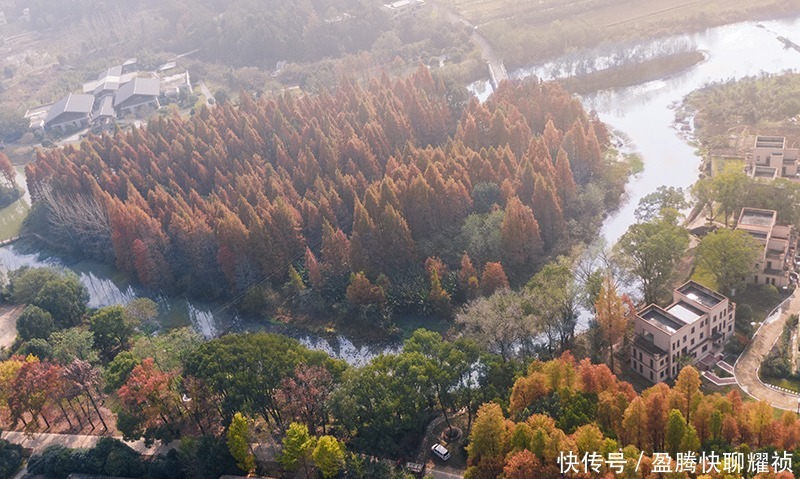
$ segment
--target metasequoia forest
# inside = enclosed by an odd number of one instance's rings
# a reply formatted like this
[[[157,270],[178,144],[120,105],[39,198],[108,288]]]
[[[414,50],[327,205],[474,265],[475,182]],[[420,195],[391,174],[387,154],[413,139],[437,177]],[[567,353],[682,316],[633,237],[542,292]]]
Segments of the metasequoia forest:
[[[238,105],[226,104],[201,110],[188,120],[171,113],[152,119],[145,128],[86,138],[79,146],[43,151],[26,168],[30,192],[36,204],[27,227],[66,248],[114,264],[149,287],[211,298],[243,297],[253,305],[290,301],[295,310],[329,311],[328,305],[344,305],[369,315],[400,311],[448,313],[450,306],[501,287],[524,283],[546,259],[593,235],[604,212],[618,201],[628,166],[605,158],[610,142],[607,128],[558,85],[534,80],[505,84],[482,105],[464,90],[436,79],[423,67],[407,78],[391,82],[386,76],[361,86],[345,79],[333,93],[255,99],[242,92]]]

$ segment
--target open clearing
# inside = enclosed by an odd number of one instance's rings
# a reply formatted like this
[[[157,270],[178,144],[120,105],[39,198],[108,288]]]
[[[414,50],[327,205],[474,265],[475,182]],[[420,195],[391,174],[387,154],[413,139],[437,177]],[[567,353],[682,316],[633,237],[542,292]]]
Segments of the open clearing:
[[[659,0],[439,0],[478,27],[509,64],[516,66],[552,57],[575,48],[594,46],[604,41],[651,38],[672,33],[694,31],[710,26],[757,18],[776,18],[800,12],[800,0],[678,0],[674,2]]]
[[[13,344],[17,334],[16,325],[16,320],[23,308],[18,305],[4,305],[0,307],[0,347],[8,348]]]

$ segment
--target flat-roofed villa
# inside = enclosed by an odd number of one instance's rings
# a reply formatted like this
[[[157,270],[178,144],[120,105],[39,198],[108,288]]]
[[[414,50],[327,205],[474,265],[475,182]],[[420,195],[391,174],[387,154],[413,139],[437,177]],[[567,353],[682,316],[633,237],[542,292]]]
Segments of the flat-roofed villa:
[[[390,13],[393,19],[402,18],[416,13],[425,6],[425,0],[400,0],[384,4],[383,9],[389,13]]]
[[[755,142],[751,158],[748,164],[748,170],[751,177],[762,179],[771,180],[778,177],[791,178],[796,178],[798,171],[798,148],[786,148],[786,141],[785,137],[773,136],[757,136]]]
[[[745,207],[741,212],[735,229],[746,231],[763,245],[763,250],[756,264],[756,273],[751,277],[747,278],[747,282],[755,284],[769,284],[778,287],[783,287],[790,283],[789,272],[794,240],[794,233],[791,226],[777,224],[777,211],[769,210]]]
[[[634,318],[634,339],[631,346],[631,369],[649,381],[655,383],[675,378],[683,365],[696,363],[705,357],[709,357],[721,350],[734,331],[735,304],[726,297],[693,281],[688,281],[673,291],[673,302],[664,309],[653,303],[640,310]]]

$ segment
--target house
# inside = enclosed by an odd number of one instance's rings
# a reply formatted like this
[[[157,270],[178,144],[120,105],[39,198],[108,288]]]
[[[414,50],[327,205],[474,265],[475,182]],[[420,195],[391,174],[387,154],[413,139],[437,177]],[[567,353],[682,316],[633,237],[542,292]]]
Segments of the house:
[[[98,99],[107,94],[115,94],[119,87],[133,80],[137,74],[136,72],[123,72],[123,66],[119,65],[110,68],[99,75],[96,80],[90,81],[83,84],[83,93],[95,95]]]
[[[758,284],[769,284],[780,288],[789,284],[789,271],[791,264],[794,240],[793,227],[777,224],[777,212],[773,210],[766,210],[746,207],[742,209],[735,229],[748,232],[764,246],[756,266],[757,271],[751,278],[747,278],[749,283]]]
[[[406,17],[416,13],[422,9],[425,5],[425,0],[400,0],[391,3],[383,4],[383,10],[389,13],[393,19],[398,19]]]
[[[50,108],[44,122],[44,129],[64,133],[88,127],[91,119],[91,114],[94,102],[94,96],[90,95],[69,93]]]
[[[747,165],[748,171],[751,177],[770,180],[777,177],[794,178],[798,175],[798,148],[786,148],[786,141],[785,137],[773,136],[757,136],[755,142],[752,154]]]
[[[634,317],[634,338],[631,345],[631,369],[652,383],[664,381],[677,377],[683,365],[695,363],[721,349],[725,343],[733,334],[736,305],[726,297],[693,281],[689,281],[674,290],[672,303],[664,309],[653,303],[640,311]]]
[[[117,92],[114,99],[114,107],[117,117],[123,117],[130,114],[135,114],[146,109],[157,109],[161,107],[158,99],[160,92],[160,82],[159,78],[151,78],[139,77],[121,86]]]
[[[113,106],[114,100],[113,96],[105,96],[98,101],[94,111],[92,113],[91,123],[94,125],[103,126],[111,125],[114,121],[116,117],[115,111]]]

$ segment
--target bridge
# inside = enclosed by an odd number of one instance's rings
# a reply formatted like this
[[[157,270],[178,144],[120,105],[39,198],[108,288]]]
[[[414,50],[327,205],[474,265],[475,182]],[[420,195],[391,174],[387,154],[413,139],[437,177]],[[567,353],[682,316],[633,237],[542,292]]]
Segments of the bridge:
[[[500,59],[487,60],[487,64],[489,72],[490,82],[493,90],[496,90],[500,83],[505,80],[509,80],[509,77],[502,60]]]

